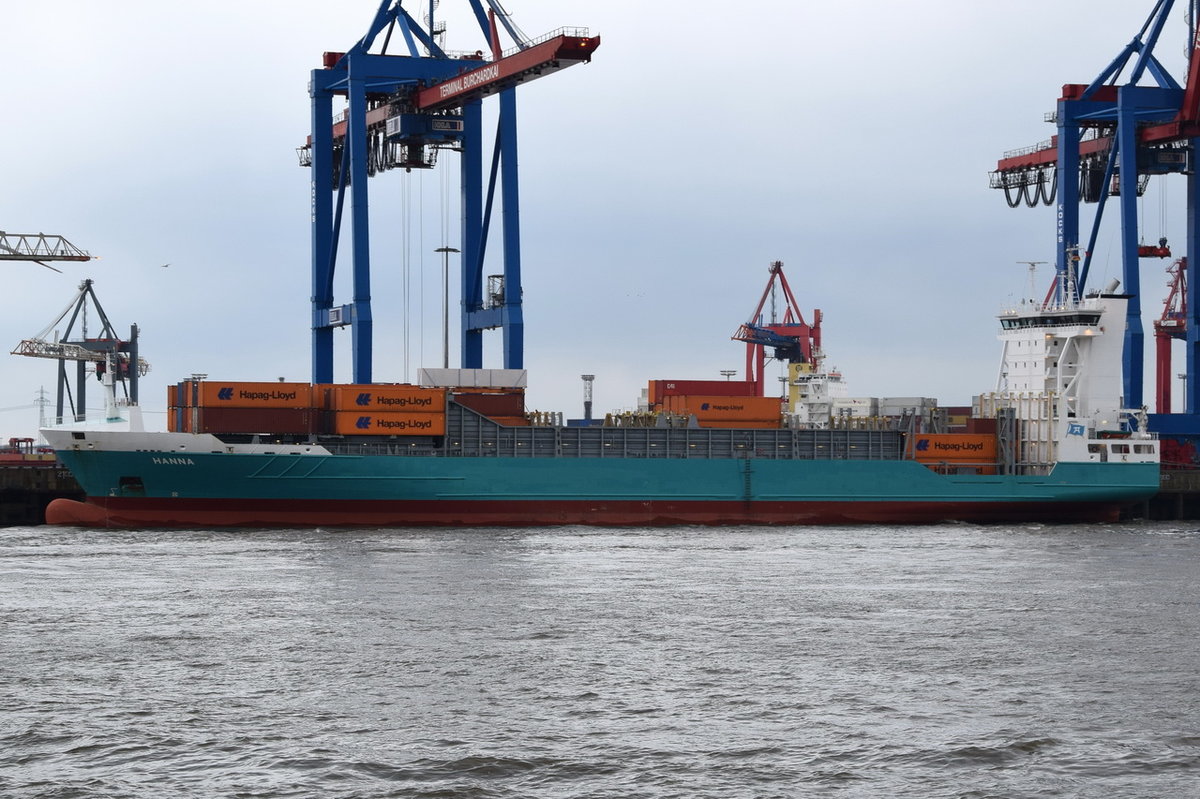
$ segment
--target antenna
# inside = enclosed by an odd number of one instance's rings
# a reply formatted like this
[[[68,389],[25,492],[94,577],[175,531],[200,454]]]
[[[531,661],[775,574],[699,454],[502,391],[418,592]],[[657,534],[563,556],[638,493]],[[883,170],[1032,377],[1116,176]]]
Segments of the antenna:
[[[1026,295],[1029,301],[1036,302],[1037,295],[1036,278],[1037,266],[1049,263],[1045,261],[1018,261],[1019,264],[1026,264],[1028,268],[1028,286]]]

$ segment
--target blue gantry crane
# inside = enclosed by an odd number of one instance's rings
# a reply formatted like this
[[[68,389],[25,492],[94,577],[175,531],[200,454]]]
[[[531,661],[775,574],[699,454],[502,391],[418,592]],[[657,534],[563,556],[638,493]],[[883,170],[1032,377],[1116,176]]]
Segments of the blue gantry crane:
[[[1186,0],[1188,70],[1185,84],[1176,80],[1154,54],[1175,2],[1158,0],[1138,33],[1090,84],[1064,84],[1053,118],[1058,133],[1048,142],[1004,155],[991,175],[991,187],[1004,190],[1010,206],[1054,205],[1057,212],[1055,286],[1071,285],[1064,277],[1075,272],[1079,293],[1084,291],[1107,201],[1115,197],[1119,206],[1123,293],[1130,295],[1124,343],[1123,386],[1127,408],[1143,406],[1144,334],[1141,315],[1139,258],[1171,256],[1165,240],[1150,246],[1143,245],[1138,223],[1137,200],[1151,175],[1186,174],[1187,234],[1185,268],[1194,268],[1200,236],[1200,185],[1195,174],[1196,143],[1200,135],[1200,52],[1196,51],[1200,0]],[[1192,318],[1186,327],[1187,367],[1185,402],[1190,427],[1200,432],[1200,387],[1197,358],[1200,353],[1200,325]],[[1081,238],[1080,207],[1087,202],[1097,206],[1086,242]],[[1197,282],[1188,278],[1186,309],[1194,317],[1200,308],[1193,295]],[[1062,296],[1051,296],[1048,301],[1062,301]]]
[[[502,328],[504,368],[523,368],[523,331],[517,161],[516,85],[590,59],[601,40],[581,28],[562,28],[530,41],[519,31],[497,0],[467,0],[486,42],[487,52],[449,53],[437,43],[444,26],[435,21],[436,0],[429,0],[422,25],[398,0],[382,0],[366,35],[347,51],[325,53],[322,68],[311,72],[312,133],[300,152],[301,164],[312,169],[312,370],[314,383],[333,381],[333,329],[349,325],[352,332],[353,381],[372,382],[372,325],[367,178],[387,170],[433,168],[438,150],[450,148],[461,151],[461,367],[482,368],[484,330]],[[350,303],[334,304],[334,285],[339,239],[348,194],[349,201],[353,296]],[[485,286],[484,261],[497,187],[502,205],[503,273]],[[485,185],[481,100],[493,93],[499,97],[498,124]],[[333,97],[344,96],[348,104],[340,119],[333,120]],[[403,55],[386,52],[394,34],[403,40]],[[500,49],[501,28],[516,43],[508,50]],[[370,52],[382,34],[381,53]]]

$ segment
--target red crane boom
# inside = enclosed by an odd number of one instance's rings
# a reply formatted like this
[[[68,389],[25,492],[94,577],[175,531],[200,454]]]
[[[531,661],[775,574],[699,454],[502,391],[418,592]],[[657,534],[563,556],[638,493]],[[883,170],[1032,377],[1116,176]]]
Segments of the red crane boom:
[[[416,93],[414,105],[421,111],[434,111],[457,107],[466,102],[486,96],[525,80],[554,72],[578,63],[590,61],[592,53],[600,46],[600,36],[584,36],[553,33],[546,40],[421,90]]]
[[[1154,330],[1156,350],[1156,412],[1160,414],[1171,414],[1171,382],[1172,378],[1171,363],[1171,339],[1187,339],[1187,317],[1186,258],[1180,258],[1171,264],[1166,270],[1171,277],[1168,296],[1164,302],[1164,309],[1160,319],[1154,322]]]
[[[816,369],[820,355],[820,325],[822,317],[820,310],[814,310],[814,320],[812,326],[805,322],[798,304],[782,271],[783,263],[777,260],[769,266],[770,278],[759,302],[749,321],[739,327],[731,339],[747,343],[746,364],[746,379],[755,382],[757,396],[765,396],[764,373],[765,347],[773,348],[775,358],[793,363],[807,363]],[[777,279],[784,295],[785,309],[781,322],[762,323],[762,312],[767,300],[771,295]]]

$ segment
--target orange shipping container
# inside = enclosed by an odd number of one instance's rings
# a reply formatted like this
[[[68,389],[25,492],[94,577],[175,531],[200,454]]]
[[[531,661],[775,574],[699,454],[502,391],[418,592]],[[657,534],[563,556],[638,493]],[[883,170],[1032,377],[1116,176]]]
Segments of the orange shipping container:
[[[193,407],[198,394],[199,381],[186,380],[168,387],[168,400],[172,407]]]
[[[340,435],[445,435],[445,415],[423,412],[378,412],[338,411],[333,413],[333,432]]]
[[[731,419],[703,419],[697,418],[697,424],[702,428],[725,428],[748,429],[777,429],[781,427],[781,420]]]
[[[666,395],[663,399],[666,410],[675,413],[696,415],[698,421],[709,420],[720,420],[771,421],[778,423],[782,413],[781,400],[777,397],[749,397]]]
[[[373,412],[379,411],[419,413],[445,413],[445,389],[424,388],[412,385],[345,384],[321,386],[324,391],[324,406],[328,409],[338,411]]]
[[[455,402],[482,415],[490,417],[499,417],[524,416],[524,393],[510,393],[506,394],[490,393],[464,393],[454,392],[453,397]]]
[[[966,420],[966,432],[976,434],[995,434],[997,430],[997,420],[994,418],[977,418],[971,417]]]
[[[964,461],[990,463],[995,461],[997,455],[996,436],[985,434],[919,434],[914,439],[914,455],[917,460],[925,462],[952,461]]]
[[[649,380],[647,396],[650,407],[656,407],[665,405],[667,397],[678,396],[755,397],[756,384],[752,381],[706,380],[677,380]]]
[[[193,432],[193,419],[194,409],[184,407],[168,408],[167,419],[168,432],[183,432],[188,433]]]
[[[530,422],[524,415],[519,416],[490,416],[489,418],[498,424],[509,427],[530,426]]]
[[[199,407],[213,407],[308,408],[312,407],[312,385],[305,383],[266,382],[228,382],[207,381],[199,383]]]
[[[187,432],[220,434],[224,433],[239,434],[263,433],[268,434],[307,434],[315,432],[314,425],[318,412],[308,408],[261,408],[215,407],[194,409],[195,417],[189,420]],[[189,416],[194,412],[191,408],[183,412]]]

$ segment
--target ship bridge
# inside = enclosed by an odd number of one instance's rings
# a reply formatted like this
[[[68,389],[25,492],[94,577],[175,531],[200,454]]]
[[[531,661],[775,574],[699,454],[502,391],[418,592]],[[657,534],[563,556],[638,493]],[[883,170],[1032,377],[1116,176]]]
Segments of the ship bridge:
[[[1002,314],[999,318],[1003,330],[1015,330],[1031,328],[1055,328],[1078,327],[1085,328],[1084,334],[1094,334],[1099,333],[1099,323],[1101,316],[1101,311],[1086,311],[1078,309],[1058,313],[1050,312],[1042,312],[1024,316],[1016,314]],[[1095,328],[1095,330],[1086,330],[1086,328]]]

